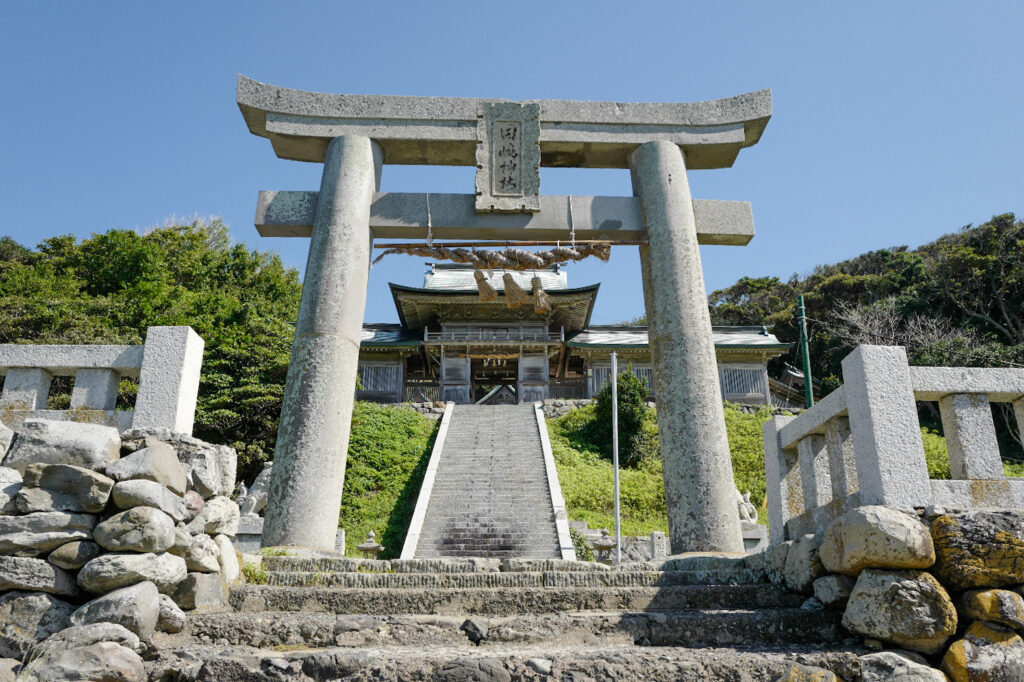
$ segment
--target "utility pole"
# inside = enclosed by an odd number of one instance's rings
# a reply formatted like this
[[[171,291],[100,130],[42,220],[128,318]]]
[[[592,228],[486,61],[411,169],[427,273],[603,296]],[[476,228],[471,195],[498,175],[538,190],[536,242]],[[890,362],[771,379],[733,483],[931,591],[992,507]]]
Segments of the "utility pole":
[[[805,408],[811,408],[814,402],[812,376],[808,345],[808,338],[805,307],[803,295],[798,295],[798,316],[800,335],[800,350],[802,357],[803,370],[805,381]]]
[[[617,394],[617,378],[618,374],[617,355],[615,351],[611,352],[612,395],[612,445],[614,476],[614,503],[616,550],[616,565],[621,564],[621,527],[620,504],[620,484],[619,461]]]

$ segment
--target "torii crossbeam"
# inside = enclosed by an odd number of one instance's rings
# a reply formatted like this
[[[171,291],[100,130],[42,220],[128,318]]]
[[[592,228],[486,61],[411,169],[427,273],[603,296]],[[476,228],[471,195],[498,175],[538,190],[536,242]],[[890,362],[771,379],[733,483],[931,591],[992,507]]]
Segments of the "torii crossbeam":
[[[729,167],[743,148],[757,143],[771,115],[770,90],[700,103],[626,103],[547,100],[524,102],[479,99],[320,94],[268,85],[239,76],[237,102],[252,133],[269,138],[278,157],[324,163],[320,192],[260,192],[256,224],[262,236],[312,237],[280,423],[263,537],[264,544],[333,548],[343,482],[373,238],[523,240],[607,239],[639,242],[655,384],[672,551],[743,551],[742,539],[698,244],[746,244],[754,235],[750,205],[744,202],[692,200],[686,169]],[[476,194],[379,193],[380,172],[383,164],[477,165]],[[540,195],[540,166],[631,168],[635,197],[561,197]]]

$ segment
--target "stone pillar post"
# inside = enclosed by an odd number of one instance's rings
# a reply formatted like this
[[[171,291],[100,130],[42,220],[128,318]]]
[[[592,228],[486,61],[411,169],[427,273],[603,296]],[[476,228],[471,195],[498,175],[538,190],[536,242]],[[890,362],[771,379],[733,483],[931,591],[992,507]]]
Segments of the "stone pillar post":
[[[859,490],[853,442],[849,419],[845,417],[836,417],[825,424],[825,436],[828,453],[833,499],[843,499]]]
[[[372,237],[369,224],[371,202],[378,185],[382,157],[379,146],[364,136],[342,136],[331,140],[327,151],[282,408],[263,531],[263,546],[290,545],[333,550],[339,517],[352,414],[362,322],[364,317]]]
[[[999,480],[1005,478],[989,399],[985,394],[950,394],[939,399],[940,412],[947,443],[952,478],[956,480],[987,479]]]
[[[773,545],[786,541],[786,523],[792,518],[805,512],[803,500],[801,474],[797,455],[786,452],[782,449],[780,441],[780,432],[784,426],[792,421],[795,417],[777,416],[764,423],[763,432],[765,448],[766,494],[768,504],[770,541]]]
[[[163,327],[149,327],[146,334],[144,354],[139,376],[139,390],[136,400],[132,428],[138,429],[155,428],[165,428],[188,435],[192,434],[200,380],[205,341],[189,326]]]
[[[831,488],[828,456],[825,437],[811,434],[801,439],[798,443],[798,457],[805,510],[810,511],[827,504],[831,501]]]
[[[932,496],[909,367],[905,349],[898,346],[860,345],[842,361],[843,387],[853,439],[860,496],[859,501],[861,505],[882,505],[905,508],[931,505]]]
[[[640,252],[657,405],[672,553],[695,551],[744,551],[705,286],[702,272],[692,200],[681,148],[667,140],[644,143],[632,155],[631,164],[634,194],[640,199],[647,241]]]

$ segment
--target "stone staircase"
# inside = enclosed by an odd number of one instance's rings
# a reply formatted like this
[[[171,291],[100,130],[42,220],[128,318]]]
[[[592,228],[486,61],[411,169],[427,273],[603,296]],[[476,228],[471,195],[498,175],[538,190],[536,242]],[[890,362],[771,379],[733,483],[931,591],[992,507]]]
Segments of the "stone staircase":
[[[492,406],[456,405],[453,410],[415,555],[421,557],[560,558],[559,543],[538,425],[533,404]]]
[[[800,608],[806,598],[766,582],[764,567],[755,560],[700,555],[663,563],[628,564],[614,569],[594,563],[556,560],[430,559],[378,561],[344,558],[263,557],[266,584],[241,585],[231,589],[230,612],[191,612],[186,633],[154,642],[154,655],[149,663],[150,679],[318,680],[323,679],[496,680],[775,680],[793,661],[826,667],[850,680],[857,679],[856,651],[843,645],[838,612]],[[163,670],[178,671],[185,677],[159,677]]]

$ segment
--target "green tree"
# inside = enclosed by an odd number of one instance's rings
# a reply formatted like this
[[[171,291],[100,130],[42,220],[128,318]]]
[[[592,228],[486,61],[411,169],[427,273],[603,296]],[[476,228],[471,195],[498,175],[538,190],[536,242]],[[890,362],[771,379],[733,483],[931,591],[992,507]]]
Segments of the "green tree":
[[[196,222],[160,227],[142,234],[129,230],[112,230],[80,241],[71,235],[46,239],[33,252],[9,239],[0,240],[0,340],[5,343],[143,343],[147,327],[158,325],[191,325],[206,342],[195,429],[196,437],[234,446],[240,453],[240,475],[252,476],[273,451],[281,399],[301,291],[297,270],[285,267],[278,256],[232,244],[226,227],[218,220]],[[122,382],[125,402],[134,399],[134,384]]]
[[[649,391],[645,383],[635,375],[631,367],[619,373],[617,389],[618,424],[618,437],[620,464],[626,467],[634,467],[639,463],[642,449],[635,446],[638,434],[649,411],[647,404]],[[606,454],[611,456],[612,432],[612,386],[610,380],[599,391],[595,398],[595,410],[596,418],[593,425],[596,442],[607,443]]]

